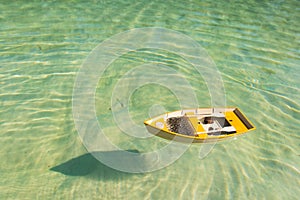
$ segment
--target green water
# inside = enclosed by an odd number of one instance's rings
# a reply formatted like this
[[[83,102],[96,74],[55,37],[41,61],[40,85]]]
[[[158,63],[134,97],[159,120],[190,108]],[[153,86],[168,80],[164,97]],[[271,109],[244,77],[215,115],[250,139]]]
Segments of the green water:
[[[60,1],[36,1],[32,2],[18,1],[0,1],[0,15],[1,29],[0,40],[0,149],[0,199],[297,199],[300,195],[300,118],[299,17],[299,0],[270,2],[266,1],[198,1],[142,1],[138,2],[124,1]],[[118,33],[134,28],[155,27],[168,28],[188,35],[204,47],[215,63],[223,78],[227,105],[239,107],[256,126],[257,130],[237,139],[215,145],[211,153],[203,159],[199,159],[199,150],[202,145],[193,145],[172,165],[152,173],[133,174],[116,171],[95,160],[86,150],[77,133],[72,115],[72,94],[77,72],[88,55],[100,42]],[[200,107],[210,106],[208,91],[202,79],[190,69],[189,65],[176,56],[161,52],[154,52],[154,56],[147,52],[141,51],[125,55],[110,66],[99,81],[96,92],[96,112],[104,126],[106,136],[122,149],[145,152],[161,148],[169,142],[160,138],[138,139],[126,135],[115,125],[110,107],[110,95],[115,84],[130,68],[130,63],[139,64],[143,61],[154,59],[172,66],[186,78],[197,92]],[[179,106],[171,91],[158,85],[145,85],[134,92],[129,99],[129,108],[133,122],[140,124],[148,117],[152,105],[158,104],[168,111],[176,110]]]

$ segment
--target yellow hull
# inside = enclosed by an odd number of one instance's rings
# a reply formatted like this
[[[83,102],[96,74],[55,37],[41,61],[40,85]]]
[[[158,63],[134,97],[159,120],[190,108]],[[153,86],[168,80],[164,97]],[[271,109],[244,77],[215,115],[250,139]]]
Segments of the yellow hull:
[[[170,140],[187,143],[206,143],[219,141],[237,137],[255,129],[255,127],[238,108],[199,108],[195,109],[188,109],[171,112],[149,119],[144,122],[148,131],[153,134],[160,137]]]

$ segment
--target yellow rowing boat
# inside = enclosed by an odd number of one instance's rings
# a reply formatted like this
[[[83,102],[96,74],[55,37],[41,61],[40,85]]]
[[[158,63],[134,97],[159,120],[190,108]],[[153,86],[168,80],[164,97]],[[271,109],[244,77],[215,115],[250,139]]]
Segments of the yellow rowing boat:
[[[181,142],[190,143],[194,143],[213,142],[227,139],[242,135],[252,130],[255,130],[255,127],[243,113],[237,108],[198,108],[194,109],[187,109],[171,112],[166,113],[156,117],[149,119],[144,122],[148,131],[155,135],[169,140],[173,140]]]

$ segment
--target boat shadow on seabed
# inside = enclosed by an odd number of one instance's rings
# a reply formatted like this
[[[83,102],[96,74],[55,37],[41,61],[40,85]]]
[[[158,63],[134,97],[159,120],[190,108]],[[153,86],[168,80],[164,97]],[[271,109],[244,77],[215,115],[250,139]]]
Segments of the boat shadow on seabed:
[[[110,151],[106,152],[99,152],[87,153],[85,154],[69,160],[68,161],[51,168],[49,169],[52,171],[58,172],[65,175],[70,176],[84,176],[93,178],[106,179],[119,179],[121,175],[121,177],[129,176],[130,174],[131,173],[122,172],[111,168],[103,164],[92,155],[93,154],[101,153],[102,154],[104,153],[108,155],[112,155],[118,153],[117,151]],[[138,153],[138,151],[136,150],[126,150],[129,152]]]

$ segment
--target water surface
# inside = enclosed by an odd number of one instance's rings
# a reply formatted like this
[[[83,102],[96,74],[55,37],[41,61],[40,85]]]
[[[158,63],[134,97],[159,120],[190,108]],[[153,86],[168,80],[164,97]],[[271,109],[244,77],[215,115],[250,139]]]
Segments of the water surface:
[[[55,1],[36,1],[29,3],[23,1],[1,2],[0,69],[0,144],[1,148],[0,183],[1,199],[202,199],[297,199],[300,194],[300,145],[300,115],[299,88],[300,84],[299,57],[299,1],[276,1],[272,3],[265,1],[231,1],[192,1],[184,2],[174,1],[166,2],[157,0],[136,2],[126,1],[61,2]],[[139,174],[132,174],[116,171],[96,161],[82,144],[75,128],[72,116],[72,92],[77,72],[88,55],[99,43],[115,34],[134,28],[155,27],[168,28],[188,35],[206,49],[221,73],[224,83],[227,105],[240,107],[256,126],[257,130],[243,137],[216,145],[211,153],[203,160],[198,159],[200,146],[194,145],[178,160],[168,167],[151,173]],[[152,59],[157,59],[180,72],[189,81],[196,92],[200,107],[210,107],[209,95],[203,79],[190,68],[182,59],[164,52],[152,51],[140,51],[127,54],[111,65],[105,72],[105,77],[99,80],[96,93],[96,111],[111,141],[123,149],[133,151],[146,152],[161,148],[169,142],[160,138],[138,139],[127,136],[112,122],[113,118],[110,108],[110,95],[114,86],[130,66]],[[153,105],[158,104],[169,112],[180,107],[171,91],[158,85],[146,85],[137,90],[130,98],[129,109],[133,120],[140,125],[148,116]]]

